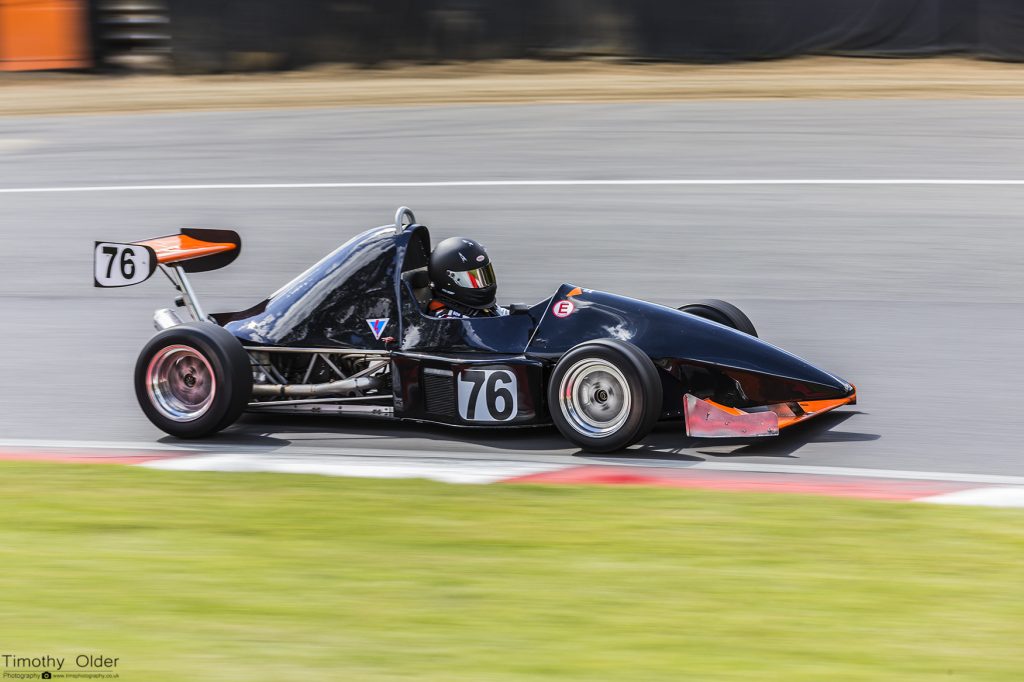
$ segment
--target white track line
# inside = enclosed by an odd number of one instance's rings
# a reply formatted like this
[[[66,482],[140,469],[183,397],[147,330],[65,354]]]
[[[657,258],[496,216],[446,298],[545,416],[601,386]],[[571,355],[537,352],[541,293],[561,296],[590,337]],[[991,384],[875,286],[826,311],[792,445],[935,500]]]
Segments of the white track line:
[[[168,184],[134,185],[30,187],[0,188],[0,194],[131,192],[189,190],[256,190],[406,188],[540,187],[605,186],[880,186],[1023,186],[1024,179],[895,178],[862,179],[858,178],[810,179],[574,179],[552,180],[476,180],[397,182],[357,182]]]
[[[155,469],[186,471],[253,472],[279,473],[378,478],[423,478],[447,483],[484,484],[564,468],[561,464],[532,463],[512,460],[491,460],[447,458],[434,461],[413,460],[394,457],[353,457],[227,454],[210,454],[197,457],[184,457],[145,462],[142,466]]]
[[[1019,508],[1024,507],[1024,488],[1016,487],[983,487],[920,498],[915,501],[939,504],[1012,508]]]
[[[184,453],[200,454],[211,449],[203,447],[201,443],[186,446],[156,442],[106,441],[28,439],[9,439],[0,439],[0,449],[10,449],[25,448],[59,450],[69,449],[108,450],[168,451],[180,451]],[[211,447],[216,450],[216,445]]]

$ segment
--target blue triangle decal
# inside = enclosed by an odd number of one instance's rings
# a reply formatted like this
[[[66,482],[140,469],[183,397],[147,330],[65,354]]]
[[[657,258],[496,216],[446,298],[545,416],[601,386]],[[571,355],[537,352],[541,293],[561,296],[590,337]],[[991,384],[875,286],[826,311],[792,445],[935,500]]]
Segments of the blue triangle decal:
[[[379,340],[390,318],[378,318],[376,319],[368,319],[366,320],[376,340]]]

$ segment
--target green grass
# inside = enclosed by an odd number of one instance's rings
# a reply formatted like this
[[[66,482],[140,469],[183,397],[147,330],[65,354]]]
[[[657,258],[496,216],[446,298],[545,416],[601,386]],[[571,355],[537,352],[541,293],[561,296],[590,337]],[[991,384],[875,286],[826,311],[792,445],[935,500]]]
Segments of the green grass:
[[[577,680],[1018,680],[1024,677],[1024,514],[1005,511],[799,497],[656,489],[513,486],[455,486],[419,481],[390,481],[251,474],[178,473],[115,467],[2,463],[0,475],[0,653],[117,656],[121,680],[497,680],[561,678]]]

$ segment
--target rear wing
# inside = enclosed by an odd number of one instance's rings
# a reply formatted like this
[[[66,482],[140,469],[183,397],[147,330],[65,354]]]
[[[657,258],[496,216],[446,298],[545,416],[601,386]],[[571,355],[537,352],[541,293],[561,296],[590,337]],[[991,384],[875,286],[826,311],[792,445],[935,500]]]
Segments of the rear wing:
[[[185,228],[178,234],[129,243],[96,242],[94,252],[94,287],[118,287],[129,286],[146,281],[160,267],[171,268],[180,273],[205,272],[225,267],[236,259],[240,253],[241,243],[239,235],[232,230],[214,229]]]

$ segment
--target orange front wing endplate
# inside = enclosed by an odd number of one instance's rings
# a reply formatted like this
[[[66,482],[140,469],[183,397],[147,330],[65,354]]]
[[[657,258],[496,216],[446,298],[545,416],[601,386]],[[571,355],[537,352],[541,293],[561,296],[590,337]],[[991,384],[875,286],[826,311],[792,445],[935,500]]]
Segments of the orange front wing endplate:
[[[684,415],[687,435],[696,438],[736,438],[774,436],[782,429],[818,416],[843,405],[856,404],[856,391],[852,395],[838,399],[782,403],[743,410],[723,405],[688,394],[684,395]]]

